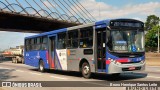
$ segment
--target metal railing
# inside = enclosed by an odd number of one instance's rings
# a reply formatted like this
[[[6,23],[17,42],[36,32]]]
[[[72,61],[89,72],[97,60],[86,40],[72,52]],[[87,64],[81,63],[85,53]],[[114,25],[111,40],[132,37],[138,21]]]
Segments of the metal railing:
[[[64,0],[32,0],[33,2],[38,8],[35,8],[35,7],[31,5],[30,0],[22,0],[29,6],[25,7],[22,5],[19,0],[15,0],[16,3],[10,3],[9,0],[5,0],[4,2],[0,1],[0,11],[6,11],[17,14],[24,14],[30,16],[38,17],[47,18],[55,20],[61,20],[66,22],[79,23],[83,24],[86,23],[90,23],[96,21],[96,19],[84,8],[80,2],[76,0],[68,1],[68,2]],[[50,6],[50,7],[44,3],[44,1],[48,3]],[[42,5],[46,7],[47,8],[42,8]],[[57,7],[53,6],[56,5],[57,5]],[[54,10],[54,11],[52,10],[53,8]]]

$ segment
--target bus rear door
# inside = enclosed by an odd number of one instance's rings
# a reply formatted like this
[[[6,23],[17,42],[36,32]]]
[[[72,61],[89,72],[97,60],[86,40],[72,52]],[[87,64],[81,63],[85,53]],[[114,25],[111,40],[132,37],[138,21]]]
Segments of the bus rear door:
[[[49,57],[48,55],[48,61],[50,69],[56,68],[55,67],[55,65],[56,61],[55,63],[56,59],[55,61],[56,49],[56,35],[51,35],[53,36],[49,36],[49,50],[48,48],[49,55],[48,53]]]

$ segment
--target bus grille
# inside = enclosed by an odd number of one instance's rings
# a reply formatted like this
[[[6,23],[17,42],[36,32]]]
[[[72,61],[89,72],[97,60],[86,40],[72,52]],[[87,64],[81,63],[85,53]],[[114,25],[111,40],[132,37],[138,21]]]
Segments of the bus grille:
[[[140,61],[136,61],[138,62],[121,62],[121,64],[131,64],[140,63]]]

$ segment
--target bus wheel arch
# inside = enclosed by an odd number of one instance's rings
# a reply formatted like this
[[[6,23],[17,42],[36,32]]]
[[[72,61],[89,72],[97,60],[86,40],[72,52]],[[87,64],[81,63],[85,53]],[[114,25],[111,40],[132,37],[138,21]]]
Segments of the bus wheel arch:
[[[90,78],[91,74],[91,70],[89,62],[85,59],[83,59],[80,61],[79,68],[80,72],[81,72],[83,77],[86,78]]]
[[[38,69],[40,72],[44,72],[45,71],[43,59],[39,59],[39,65]]]

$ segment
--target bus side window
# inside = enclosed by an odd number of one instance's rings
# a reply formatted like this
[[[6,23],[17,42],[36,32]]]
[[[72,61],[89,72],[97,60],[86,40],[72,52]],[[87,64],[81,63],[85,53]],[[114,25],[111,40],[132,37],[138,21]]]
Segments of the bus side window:
[[[41,48],[41,43],[40,45],[41,41],[40,43],[41,38],[39,37],[37,38],[36,39],[35,50],[40,50]]]
[[[31,40],[30,46],[30,50],[34,50],[35,48],[34,43],[35,45],[35,39],[33,37]]]
[[[25,49],[26,51],[30,51],[30,39],[26,39],[25,42]]]
[[[89,48],[93,46],[93,27],[88,27],[86,28],[82,28],[80,31],[80,43],[79,44],[80,48]]]
[[[41,44],[42,42],[41,50],[47,50],[47,43],[48,43],[47,39],[48,41],[47,37],[43,36],[45,37],[42,37],[42,39]]]
[[[57,43],[57,49],[65,49],[66,47],[66,33],[59,33],[58,36],[58,43],[57,41],[58,45]]]
[[[78,30],[74,30],[72,31],[68,31],[68,43],[67,47],[70,48],[78,48]]]

